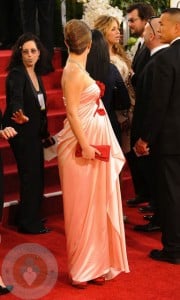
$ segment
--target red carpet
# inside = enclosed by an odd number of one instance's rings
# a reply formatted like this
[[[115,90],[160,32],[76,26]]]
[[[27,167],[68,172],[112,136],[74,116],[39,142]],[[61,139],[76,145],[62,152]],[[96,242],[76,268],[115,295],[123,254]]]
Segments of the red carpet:
[[[127,172],[124,172],[123,179],[122,189],[124,208],[124,212],[128,217],[129,223],[125,225],[126,231],[127,248],[131,273],[125,274],[123,273],[114,279],[108,282],[103,286],[88,285],[87,290],[79,290],[72,287],[69,283],[67,271],[67,263],[63,222],[63,215],[57,215],[49,217],[47,225],[52,228],[52,233],[44,235],[23,235],[18,233],[13,229],[1,228],[2,237],[1,246],[1,263],[7,253],[15,246],[25,243],[36,243],[45,247],[53,253],[57,262],[59,271],[57,280],[55,285],[49,293],[40,298],[21,298],[24,299],[63,300],[138,300],[142,299],[147,300],[180,300],[180,287],[179,283],[180,277],[180,266],[167,263],[156,262],[149,258],[148,254],[151,249],[161,247],[160,238],[160,233],[138,233],[133,230],[133,225],[143,223],[142,215],[138,212],[136,208],[128,208],[125,203],[126,198],[133,196],[133,189]],[[21,299],[12,294],[1,297],[8,300]]]

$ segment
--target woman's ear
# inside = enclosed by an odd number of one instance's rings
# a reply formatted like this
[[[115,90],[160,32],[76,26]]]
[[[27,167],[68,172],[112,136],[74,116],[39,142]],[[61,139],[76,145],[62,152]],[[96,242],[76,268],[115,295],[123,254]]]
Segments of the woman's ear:
[[[64,42],[67,48],[69,49],[69,47],[65,39]]]
[[[68,52],[69,55],[70,50],[69,52],[69,47],[65,39],[64,42],[67,48]]]
[[[87,50],[90,51],[92,43],[92,41],[90,41],[90,42],[87,46]]]

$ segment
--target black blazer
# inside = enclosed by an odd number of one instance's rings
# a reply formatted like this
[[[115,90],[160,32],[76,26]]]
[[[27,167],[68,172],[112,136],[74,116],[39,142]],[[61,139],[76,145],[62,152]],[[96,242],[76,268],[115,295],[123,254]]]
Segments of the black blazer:
[[[134,72],[134,75],[132,77],[132,84],[135,89],[140,75],[148,61],[149,61],[150,57],[150,50],[143,44],[142,48],[140,50],[136,56],[135,54],[132,64],[132,68]]]
[[[120,98],[119,100],[120,102],[122,98],[122,101],[130,103],[130,99],[129,96],[128,91],[121,75],[117,68],[114,64],[110,63],[108,76],[104,82],[105,84],[105,93],[103,98],[102,99],[106,109],[108,111],[114,110],[113,103],[114,91],[114,87],[115,87],[119,90]]]
[[[153,76],[151,104],[147,118],[146,126],[146,130],[141,137],[151,145],[155,146],[157,153],[166,154],[180,154],[180,40],[177,40],[169,47],[158,55],[155,60],[154,64],[155,64],[154,76]]]
[[[6,84],[6,109],[3,118],[3,127],[10,126],[14,127],[17,132],[18,132],[18,136],[31,137],[40,136],[38,137],[45,138],[49,135],[47,128],[47,122],[46,109],[41,111],[37,93],[33,86],[24,66],[18,66],[10,71],[7,77]],[[13,113],[20,109],[22,109],[25,115],[29,118],[29,122],[22,125],[16,124],[11,118]],[[42,92],[44,96],[45,102],[46,104],[46,95],[43,84],[40,77],[38,77],[39,84],[40,88],[40,92]]]
[[[113,105],[114,89],[115,86],[119,89],[121,96],[122,99],[126,99],[130,102],[128,91],[125,85],[121,75],[118,70],[116,66],[111,63],[110,62],[108,75],[106,79],[107,80],[104,80],[105,87],[105,91],[104,96],[103,95],[102,99],[103,102],[107,112],[113,129],[119,144],[121,144],[121,130],[120,125],[117,119],[116,113]]]
[[[146,120],[152,96],[151,94],[152,92],[152,85],[153,77],[155,66],[155,60],[161,52],[165,50],[165,48],[162,48],[153,55],[150,57],[149,61],[145,66],[139,77],[136,88],[136,103],[134,109],[132,124],[131,129],[131,146],[133,147],[138,138],[142,137],[143,134],[146,130]]]

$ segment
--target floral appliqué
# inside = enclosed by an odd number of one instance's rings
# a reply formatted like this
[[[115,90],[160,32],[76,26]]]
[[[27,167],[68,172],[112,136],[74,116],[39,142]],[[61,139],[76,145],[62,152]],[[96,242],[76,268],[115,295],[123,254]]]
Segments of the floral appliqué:
[[[100,90],[100,94],[97,100],[96,101],[97,106],[98,106],[94,114],[94,117],[96,113],[97,113],[102,116],[106,114],[105,110],[103,108],[99,108],[100,104],[100,99],[104,96],[105,88],[105,84],[99,81],[96,81],[96,83],[98,86]]]

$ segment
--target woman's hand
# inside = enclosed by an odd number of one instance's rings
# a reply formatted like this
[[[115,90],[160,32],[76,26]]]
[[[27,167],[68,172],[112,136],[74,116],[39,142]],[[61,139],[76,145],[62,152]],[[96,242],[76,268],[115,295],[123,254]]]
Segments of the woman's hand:
[[[14,128],[10,127],[7,127],[2,130],[0,130],[0,137],[1,137],[7,140],[10,138],[13,138],[17,133]]]
[[[84,148],[82,148],[82,156],[84,159],[88,159],[93,160],[95,159],[95,154],[98,153],[96,154],[101,155],[100,151],[99,151],[95,148],[91,146],[87,146]]]
[[[22,110],[23,109],[19,109],[19,110],[12,114],[14,115],[10,118],[16,123],[19,124],[23,124],[29,121],[29,118],[26,116],[24,114]]]

